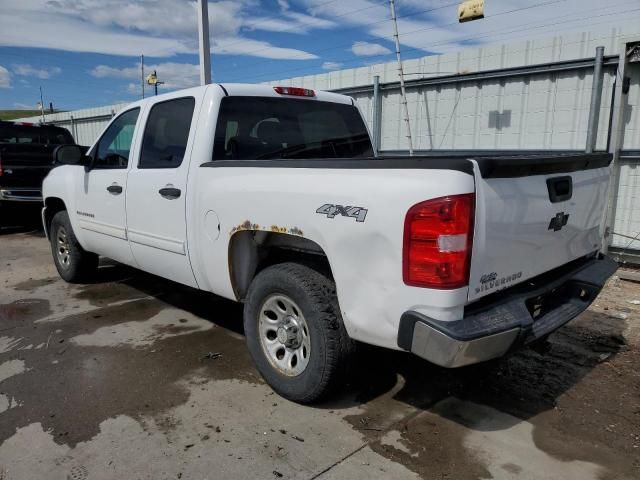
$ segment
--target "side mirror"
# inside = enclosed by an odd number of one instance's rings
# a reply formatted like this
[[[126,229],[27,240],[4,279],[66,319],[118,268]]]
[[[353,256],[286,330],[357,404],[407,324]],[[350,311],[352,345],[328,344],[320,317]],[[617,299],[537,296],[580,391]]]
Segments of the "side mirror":
[[[91,158],[86,155],[86,147],[71,144],[69,145],[61,145],[55,148],[53,155],[55,165],[81,165],[88,166]]]

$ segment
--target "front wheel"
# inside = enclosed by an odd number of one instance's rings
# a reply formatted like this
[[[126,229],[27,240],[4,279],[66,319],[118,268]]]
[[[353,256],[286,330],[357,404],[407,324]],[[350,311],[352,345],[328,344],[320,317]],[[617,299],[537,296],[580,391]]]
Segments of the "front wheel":
[[[244,325],[248,348],[259,371],[268,384],[279,394],[290,400],[302,403],[310,403],[320,400],[337,387],[344,375],[349,356],[353,349],[353,343],[349,338],[341,318],[333,281],[311,268],[296,263],[285,263],[269,267],[259,273],[251,284],[244,309]]]
[[[51,224],[49,233],[52,253],[55,265],[60,276],[66,281],[72,283],[79,283],[86,282],[97,269],[99,259],[97,254],[85,251],[78,242],[73,231],[68,215],[67,211],[60,211],[54,215]]]

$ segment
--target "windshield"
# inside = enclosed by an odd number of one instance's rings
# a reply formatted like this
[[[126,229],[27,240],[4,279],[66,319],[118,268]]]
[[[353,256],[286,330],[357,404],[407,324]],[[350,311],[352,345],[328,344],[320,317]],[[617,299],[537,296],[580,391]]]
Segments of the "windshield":
[[[213,156],[214,160],[231,159],[247,159],[346,158],[369,157],[373,155],[372,147],[366,127],[357,108],[351,105],[311,100],[253,97],[226,97],[222,99],[215,135]]]

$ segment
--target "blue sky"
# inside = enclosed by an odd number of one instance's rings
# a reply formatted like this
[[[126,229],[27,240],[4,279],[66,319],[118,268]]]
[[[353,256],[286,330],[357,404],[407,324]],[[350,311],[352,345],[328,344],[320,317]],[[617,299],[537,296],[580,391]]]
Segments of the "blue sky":
[[[55,108],[74,109],[134,100],[140,97],[140,54],[144,54],[147,70],[157,69],[162,92],[198,84],[196,4],[194,0],[0,0],[0,108],[34,108],[39,98],[39,86],[43,87],[45,104],[53,101]],[[214,82],[259,82],[395,60],[392,31],[387,0],[222,0],[209,2]],[[403,58],[412,58],[498,42],[502,43],[574,30],[610,29],[623,23],[637,23],[640,17],[640,6],[636,0],[612,0],[606,3],[599,0],[486,0],[487,19],[457,25],[457,2],[448,0],[396,0]]]

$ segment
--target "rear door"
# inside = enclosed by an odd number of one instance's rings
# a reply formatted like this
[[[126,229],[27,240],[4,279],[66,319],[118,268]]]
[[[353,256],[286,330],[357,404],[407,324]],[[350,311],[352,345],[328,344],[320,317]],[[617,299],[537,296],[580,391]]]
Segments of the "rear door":
[[[197,286],[188,256],[186,224],[186,189],[189,164],[188,159],[194,136],[193,128],[196,99],[193,95],[169,100],[152,105],[147,116],[138,163],[130,172],[127,182],[127,226],[129,241],[137,264],[144,270],[190,286]]]
[[[127,241],[125,203],[125,194],[129,162],[135,152],[132,148],[137,133],[136,126],[140,112],[140,108],[133,108],[122,113],[110,124],[89,154],[92,158],[92,168],[88,171],[78,168],[78,177],[76,182],[76,211],[72,212],[81,230],[80,234],[85,248],[126,264],[134,264],[130,248]]]
[[[547,157],[477,159],[476,174],[476,220],[470,276],[469,300],[473,300],[512,286],[601,249],[602,223],[605,209],[610,172],[609,165],[611,158],[606,154]]]

